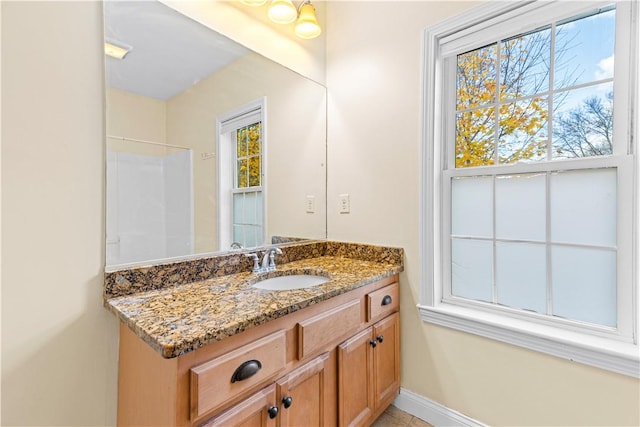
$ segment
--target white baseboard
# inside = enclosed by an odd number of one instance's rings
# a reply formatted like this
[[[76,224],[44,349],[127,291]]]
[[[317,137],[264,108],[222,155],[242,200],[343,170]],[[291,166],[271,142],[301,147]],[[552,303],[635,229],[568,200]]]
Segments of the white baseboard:
[[[400,393],[393,403],[394,406],[437,427],[451,426],[476,427],[487,427],[486,425],[478,421],[440,404],[434,401],[403,388],[401,388]]]

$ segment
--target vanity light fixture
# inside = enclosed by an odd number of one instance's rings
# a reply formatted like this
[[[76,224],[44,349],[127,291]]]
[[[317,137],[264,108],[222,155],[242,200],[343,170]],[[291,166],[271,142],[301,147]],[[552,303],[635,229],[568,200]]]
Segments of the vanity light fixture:
[[[130,48],[123,47],[107,41],[105,43],[105,54],[111,57],[122,60],[129,52],[132,49]]]
[[[275,23],[280,24],[289,24],[297,20],[294,31],[297,36],[304,39],[311,39],[320,35],[322,31],[318,22],[315,9],[310,0],[304,0],[297,9],[292,0],[271,0],[267,12],[269,19]],[[266,0],[240,0],[241,3],[252,6],[260,6],[265,4]]]
[[[295,28],[295,32],[298,37],[305,39],[311,39],[321,35],[321,28],[317,20],[315,9],[309,0],[306,0],[301,6],[298,19]]]

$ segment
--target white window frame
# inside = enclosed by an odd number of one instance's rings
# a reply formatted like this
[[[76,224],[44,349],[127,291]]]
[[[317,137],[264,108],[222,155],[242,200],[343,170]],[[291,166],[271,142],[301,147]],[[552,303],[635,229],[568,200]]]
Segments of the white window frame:
[[[580,159],[602,167],[609,162],[618,168],[618,180],[629,182],[633,200],[619,202],[618,223],[631,224],[631,229],[619,234],[619,245],[627,247],[618,254],[628,276],[619,279],[630,301],[624,314],[627,319],[627,329],[619,336],[577,323],[559,326],[553,322],[532,318],[516,310],[506,310],[487,304],[469,304],[449,298],[447,294],[445,263],[451,261],[446,251],[448,236],[442,232],[449,209],[445,182],[447,151],[445,129],[452,128],[447,115],[451,110],[446,101],[446,87],[451,88],[451,70],[445,70],[447,58],[481,47],[483,41],[494,42],[499,38],[512,36],[607,5],[613,2],[522,1],[486,4],[426,29],[424,34],[423,59],[423,119],[421,154],[421,282],[419,313],[423,321],[463,331],[630,376],[640,378],[640,348],[638,344],[640,293],[638,289],[638,232],[639,214],[638,179],[639,161],[636,148],[640,127],[638,118],[640,93],[639,76],[640,64],[638,23],[640,19],[639,2],[624,2],[628,12],[616,14],[616,19],[630,19],[630,34],[616,34],[617,49],[629,52],[627,69],[621,71],[616,67],[616,77],[620,71],[628,75],[628,88],[616,88],[615,100],[617,111],[628,111],[629,115],[617,123],[614,132],[623,132],[628,142],[628,155],[603,159]],[[524,164],[515,168],[492,166],[497,174],[539,170],[540,166]],[[555,161],[547,164],[550,171],[557,168]],[[622,129],[618,123],[627,121]]]
[[[260,246],[266,241],[267,217],[267,158],[267,101],[264,97],[248,103],[218,116],[216,120],[217,137],[216,142],[216,150],[218,154],[217,170],[218,192],[218,247],[223,250],[228,249],[233,242],[233,195],[238,193],[259,191],[262,195],[262,233]],[[230,133],[242,127],[255,122],[257,120],[261,121],[262,143],[261,186],[242,189],[236,189],[236,139],[229,137]]]

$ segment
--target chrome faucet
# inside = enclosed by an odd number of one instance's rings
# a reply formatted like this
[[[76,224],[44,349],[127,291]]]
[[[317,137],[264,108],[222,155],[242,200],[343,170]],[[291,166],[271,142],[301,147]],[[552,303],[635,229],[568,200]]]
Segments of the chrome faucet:
[[[273,271],[276,269],[275,260],[275,253],[280,255],[283,253],[281,249],[277,247],[273,247],[268,249],[264,252],[261,267],[261,271],[265,272],[268,271]]]
[[[252,273],[259,273],[277,270],[276,269],[275,260],[275,254],[283,254],[282,250],[276,247],[272,247],[265,250],[261,263],[258,257],[257,253],[249,253],[244,255],[249,258],[253,261]]]

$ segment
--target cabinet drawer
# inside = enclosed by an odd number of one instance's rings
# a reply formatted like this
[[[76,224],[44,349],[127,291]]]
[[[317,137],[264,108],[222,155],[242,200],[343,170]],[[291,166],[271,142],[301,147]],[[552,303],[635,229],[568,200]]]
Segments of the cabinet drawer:
[[[191,369],[191,416],[192,420],[230,401],[246,390],[256,385],[272,378],[285,368],[286,362],[286,331],[278,331],[253,342]]]
[[[333,340],[355,332],[359,327],[362,322],[361,307],[360,299],[355,299],[330,310],[298,323],[298,359],[300,360],[308,356],[321,349]]]
[[[384,317],[393,312],[397,311],[399,306],[399,287],[397,281],[395,283],[375,291],[367,294],[366,298],[367,310],[367,322]]]

